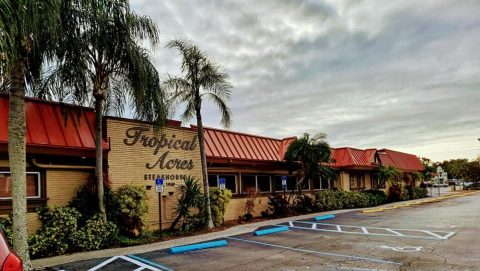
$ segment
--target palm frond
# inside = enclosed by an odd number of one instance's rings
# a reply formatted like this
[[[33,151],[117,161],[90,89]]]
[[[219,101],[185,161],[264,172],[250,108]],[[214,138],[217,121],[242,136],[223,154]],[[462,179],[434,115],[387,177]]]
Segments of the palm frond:
[[[229,107],[228,107],[223,99],[215,93],[206,93],[201,96],[205,96],[208,98],[214,103],[216,104],[222,116],[221,119],[221,123],[225,128],[229,128],[231,124],[232,120],[231,115],[232,117],[232,113]]]

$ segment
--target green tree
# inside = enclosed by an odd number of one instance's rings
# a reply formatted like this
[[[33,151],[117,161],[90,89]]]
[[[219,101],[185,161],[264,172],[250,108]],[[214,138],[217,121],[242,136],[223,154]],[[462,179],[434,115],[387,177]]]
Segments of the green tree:
[[[202,103],[204,99],[208,99],[217,105],[222,115],[221,122],[224,127],[229,127],[231,123],[231,111],[225,102],[230,98],[232,85],[230,84],[228,74],[222,72],[220,67],[195,45],[188,41],[180,40],[173,40],[168,43],[166,47],[177,49],[180,53],[182,57],[181,71],[184,77],[169,77],[164,83],[167,88],[174,91],[170,101],[185,105],[182,115],[182,119],[187,121],[196,116],[197,127],[201,158],[202,178],[205,193],[208,222],[208,227],[213,229],[214,225],[212,219],[209,194],[207,166],[206,162],[205,145],[202,115],[201,113]]]
[[[401,172],[399,170],[392,166],[386,166],[388,167],[383,166],[379,166],[377,173],[377,177],[379,182],[378,186],[374,189],[378,189],[378,188],[383,186],[386,182],[391,182],[396,183],[400,180],[401,176]]]
[[[27,89],[32,87],[39,80],[43,61],[51,58],[58,35],[60,23],[59,17],[60,11],[60,2],[55,0],[0,0],[0,72],[2,91],[10,93],[9,108],[8,146],[10,170],[13,181],[12,190],[13,220],[13,247],[22,259],[25,271],[30,269],[30,261],[28,251],[26,219],[27,208],[26,197],[26,144],[25,103],[24,99]]]
[[[302,183],[321,177],[330,180],[334,178],[335,174],[332,169],[328,166],[325,165],[331,162],[331,149],[326,139],[326,134],[319,134],[311,138],[307,132],[302,137],[295,140],[289,145],[284,157],[285,160],[291,163],[300,163],[300,168],[298,169],[299,177],[296,186],[297,190],[301,192]]]
[[[148,51],[138,44],[149,41],[152,47],[158,43],[158,31],[157,26],[149,17],[141,16],[130,10],[129,0],[64,0],[62,4],[62,20],[63,30],[59,48],[56,53],[58,64],[54,71],[47,79],[44,87],[37,95],[42,96],[59,96],[72,95],[79,103],[84,103],[93,97],[95,110],[96,150],[96,165],[95,174],[97,182],[97,195],[101,214],[106,221],[106,212],[104,203],[103,172],[103,151],[102,144],[103,134],[102,121],[103,113],[106,109],[105,101],[117,101],[117,106],[122,109],[128,101],[133,106],[137,118],[149,121],[155,121],[158,127],[164,123],[167,113],[158,73],[149,57]]]

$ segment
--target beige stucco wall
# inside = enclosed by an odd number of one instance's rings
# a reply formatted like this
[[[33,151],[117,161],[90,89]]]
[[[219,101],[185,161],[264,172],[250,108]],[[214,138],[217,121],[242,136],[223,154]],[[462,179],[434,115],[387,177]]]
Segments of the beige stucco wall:
[[[174,210],[176,206],[178,194],[175,187],[183,183],[182,176],[190,175],[197,179],[201,180],[201,172],[200,153],[195,131],[190,129],[178,127],[166,127],[154,134],[152,125],[141,122],[135,122],[130,120],[114,119],[107,119],[107,133],[110,139],[110,145],[111,149],[108,155],[108,170],[114,190],[124,185],[131,185],[152,186],[147,192],[149,199],[149,206],[148,219],[151,229],[158,229],[159,223],[159,202],[158,195],[155,191],[155,176],[164,174],[165,184],[169,183],[174,186],[166,186],[162,203],[162,228],[169,226],[174,218]],[[145,147],[140,139],[133,145],[135,130],[130,130],[127,136],[127,130],[134,127],[140,127],[148,130],[141,133],[147,139]],[[175,167],[169,169],[164,165],[163,169],[157,162],[165,154],[165,162],[178,159],[184,169]],[[156,155],[155,152],[157,148],[155,142],[161,141],[162,135],[168,140],[173,140],[171,147],[159,147]],[[182,142],[194,142],[190,144],[183,145],[187,150],[182,149]],[[175,144],[178,139],[180,143]],[[148,146],[149,142],[153,147]],[[169,178],[173,176],[173,181]],[[173,195],[168,194],[173,191]]]

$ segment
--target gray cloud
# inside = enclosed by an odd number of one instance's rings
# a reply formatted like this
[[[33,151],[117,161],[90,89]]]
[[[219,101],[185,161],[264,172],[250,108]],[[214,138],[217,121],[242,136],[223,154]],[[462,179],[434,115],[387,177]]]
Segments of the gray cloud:
[[[170,39],[181,37],[190,39],[206,51],[230,74],[234,87],[231,105],[234,115],[233,129],[270,136],[281,137],[321,132],[327,132],[332,146],[375,147],[386,147],[430,157],[437,160],[461,157],[477,157],[479,144],[476,138],[480,136],[478,104],[480,95],[480,55],[477,48],[480,43],[480,1],[333,1],[305,0],[301,1],[279,0],[247,1],[203,0],[196,1],[178,0],[132,0],[133,7],[138,13],[148,15],[155,19],[161,31],[162,46]],[[179,58],[177,53],[161,47],[152,52],[158,69],[162,75],[179,73]],[[218,127],[220,116],[213,105],[206,105],[204,116],[207,125]]]

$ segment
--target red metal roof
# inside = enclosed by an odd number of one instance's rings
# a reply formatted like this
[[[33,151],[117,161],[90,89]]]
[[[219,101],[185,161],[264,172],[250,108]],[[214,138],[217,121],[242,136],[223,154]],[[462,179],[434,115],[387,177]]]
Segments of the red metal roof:
[[[291,141],[293,141],[296,137],[292,137],[283,139],[278,139],[242,133],[212,128],[204,128],[205,134],[205,142],[207,158],[235,159],[240,160],[265,161],[282,161],[286,150]]]
[[[94,113],[93,109],[84,107],[76,107],[61,103],[38,100],[39,99],[26,98],[25,102],[26,124],[26,137],[27,147],[45,147],[84,150],[95,150],[95,140]],[[0,144],[8,144],[8,115],[9,105],[8,96],[0,96]],[[104,140],[103,148],[108,150],[109,144]]]
[[[330,166],[337,167],[373,167],[377,166],[374,163],[375,149],[370,149],[364,150],[348,147],[341,148],[332,148],[332,157],[333,161]]]
[[[278,139],[224,130],[206,127],[205,129],[205,142],[207,159],[225,159],[257,161],[271,162],[282,161],[288,146],[297,137],[291,137],[283,139]],[[374,169],[380,164],[387,165],[391,165],[401,170],[410,171],[420,171],[424,169],[419,159],[414,155],[384,149],[379,151],[376,149],[367,149],[365,150],[347,147],[341,148],[332,148],[332,156],[333,162],[329,165],[336,168],[343,168]],[[379,161],[375,159],[378,152],[380,154]]]
[[[424,167],[419,158],[414,155],[387,149],[378,150],[378,152],[381,164],[385,166],[392,166],[405,171],[423,171]]]

